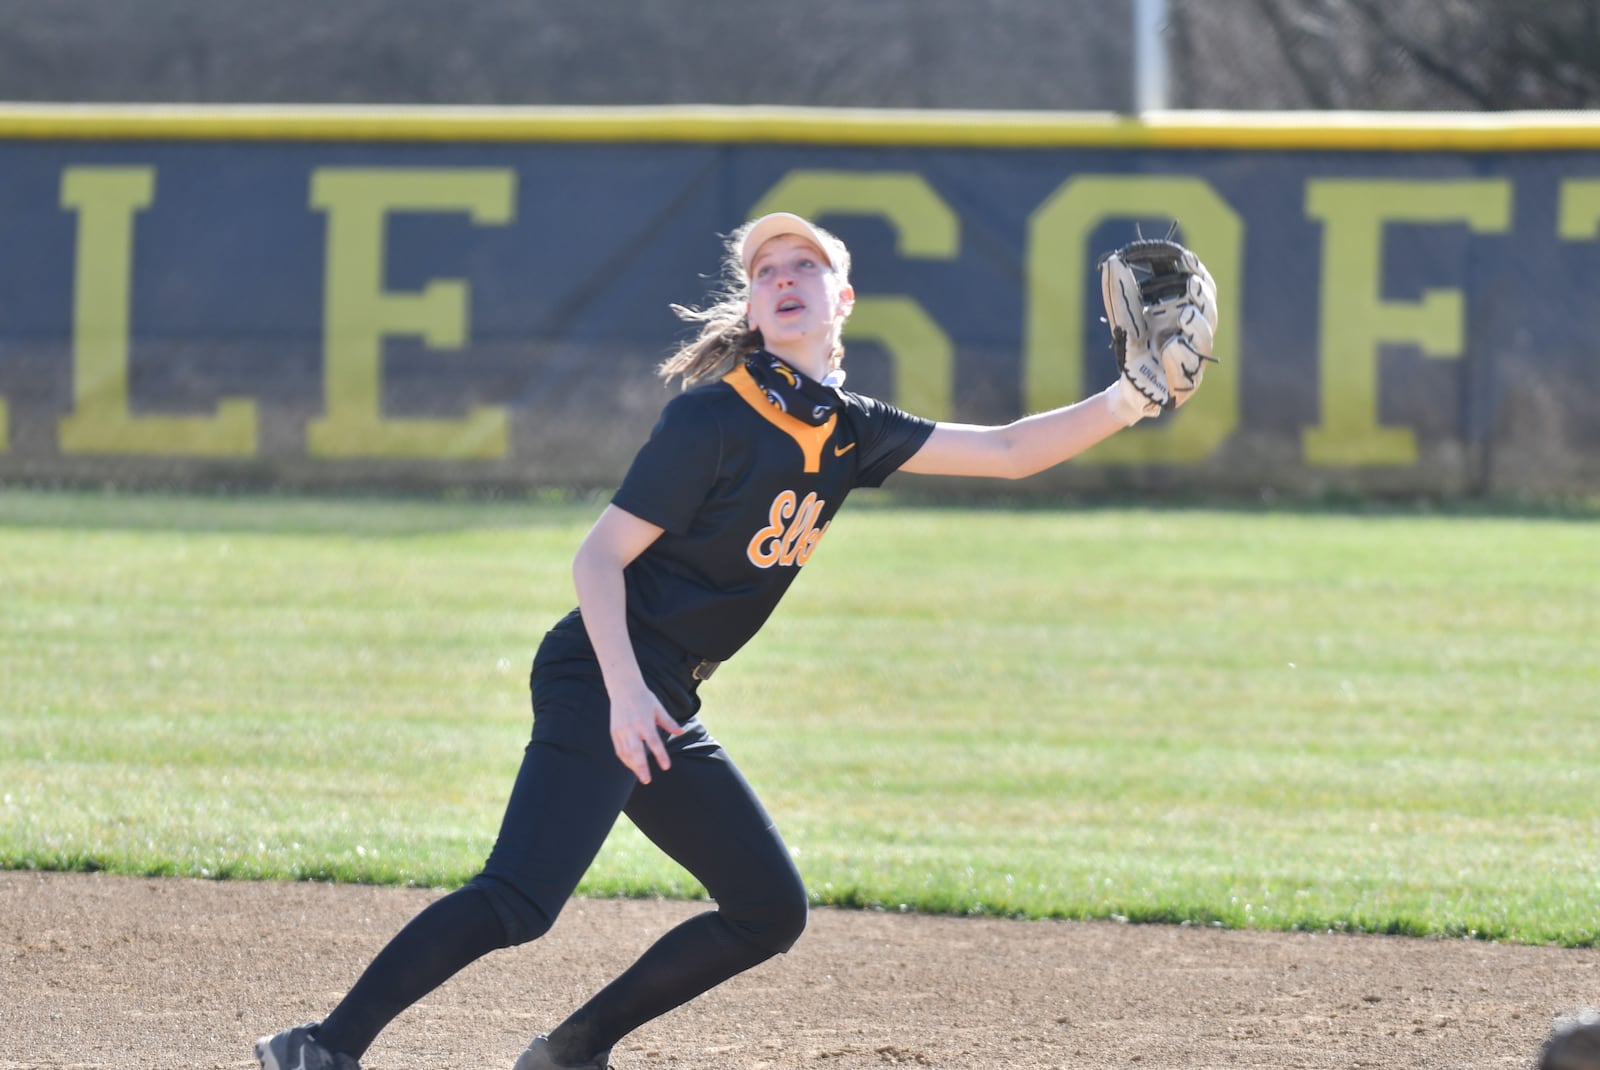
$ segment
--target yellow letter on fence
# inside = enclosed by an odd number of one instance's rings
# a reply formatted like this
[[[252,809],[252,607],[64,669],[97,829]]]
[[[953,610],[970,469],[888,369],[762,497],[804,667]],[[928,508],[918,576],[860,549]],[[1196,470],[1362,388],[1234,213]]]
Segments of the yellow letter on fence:
[[[752,218],[773,211],[789,211],[811,218],[831,214],[883,217],[895,231],[898,251],[904,256],[928,259],[953,259],[959,250],[959,219],[937,192],[919,174],[805,170],[789,173],[763,197],[751,211]],[[875,341],[888,352],[895,372],[894,404],[933,420],[949,419],[953,406],[954,348],[948,336],[919,303],[903,295],[859,296],[845,330],[845,338]]]
[[[1600,181],[1571,179],[1561,182],[1559,198],[1558,236],[1564,240],[1573,241],[1592,241],[1600,231]]]
[[[60,419],[57,429],[62,453],[215,456],[251,456],[257,443],[256,406],[250,399],[222,399],[215,416],[134,416],[129,406],[129,347],[134,215],[153,201],[155,169],[148,167],[77,167],[63,172],[61,204],[79,212],[73,304],[73,411]]]
[[[1234,431],[1238,421],[1239,383],[1242,371],[1238,345],[1243,227],[1235,211],[1202,180],[1188,176],[1089,175],[1075,178],[1042,203],[1030,220],[1026,261],[1027,311],[1024,338],[1024,407],[1032,413],[1069,404],[1113,380],[1117,372],[1108,348],[1094,351],[1094,374],[1087,376],[1080,340],[1085,337],[1084,293],[1099,293],[1098,281],[1088,285],[1098,251],[1086,247],[1092,232],[1109,219],[1175,218],[1181,223],[1183,240],[1201,257],[1216,281],[1219,297],[1219,324],[1214,354],[1222,363],[1209,369],[1203,387],[1180,413],[1140,426],[1135,432],[1117,435],[1074,462],[1079,464],[1200,463]],[[1092,304],[1097,318],[1102,305],[1097,296]]]
[[[319,457],[423,457],[445,459],[496,459],[509,452],[509,415],[503,406],[476,407],[464,420],[384,418],[381,410],[382,346],[385,335],[419,335],[433,348],[461,348],[467,335],[467,287],[462,280],[433,280],[418,294],[397,294],[384,290],[386,219],[393,212],[465,212],[478,224],[505,224],[513,216],[514,172],[506,170],[322,168],[313,176],[311,201],[328,215],[324,324],[325,416],[308,425],[308,452]]]
[[[1386,223],[1465,223],[1476,232],[1504,232],[1511,223],[1511,187],[1506,180],[1448,181],[1337,180],[1309,181],[1306,202],[1308,215],[1323,220],[1319,362],[1322,421],[1303,435],[1307,463],[1326,466],[1408,465],[1417,461],[1415,435],[1409,428],[1381,427],[1377,420],[1379,391],[1378,346],[1387,343],[1416,343],[1425,355],[1438,358],[1459,358],[1463,343],[1464,300],[1459,290],[1425,289],[1421,302],[1405,303],[1382,300],[1383,229]]]

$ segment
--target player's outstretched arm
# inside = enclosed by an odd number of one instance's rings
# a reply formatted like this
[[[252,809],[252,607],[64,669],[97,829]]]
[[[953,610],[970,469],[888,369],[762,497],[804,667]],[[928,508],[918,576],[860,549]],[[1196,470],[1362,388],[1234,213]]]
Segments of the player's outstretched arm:
[[[671,765],[657,729],[676,735],[684,730],[668,715],[644,681],[628,635],[623,569],[661,535],[663,529],[613,505],[606,508],[581,544],[573,562],[573,575],[583,620],[601,668],[611,706],[611,735],[618,758],[644,783],[649,783],[651,756],[662,771]]]
[[[919,451],[902,466],[903,471],[930,475],[990,477],[1012,479],[1024,478],[1074,457],[1127,426],[1127,418],[1118,412],[1116,387],[1069,406],[1022,418],[1007,425],[985,426],[939,422]]]
[[[1077,404],[994,427],[940,423],[902,470],[933,475],[1023,478],[1078,455],[1124,427],[1183,406],[1198,388],[1210,361],[1219,317],[1216,288],[1210,272],[1193,252],[1169,239],[1137,239],[1102,258],[1100,265],[1103,301],[1119,378],[1109,389]]]

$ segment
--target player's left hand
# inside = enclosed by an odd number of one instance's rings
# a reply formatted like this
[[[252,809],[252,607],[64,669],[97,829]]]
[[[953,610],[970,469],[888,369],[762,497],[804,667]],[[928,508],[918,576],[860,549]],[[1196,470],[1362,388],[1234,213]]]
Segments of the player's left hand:
[[[1121,375],[1142,401],[1133,420],[1183,406],[1202,383],[1206,364],[1215,362],[1212,353],[1217,322],[1217,295],[1213,277],[1197,255],[1177,242],[1165,239],[1138,239],[1101,258],[1100,265],[1103,301]],[[1159,376],[1148,366],[1151,358],[1159,367]]]

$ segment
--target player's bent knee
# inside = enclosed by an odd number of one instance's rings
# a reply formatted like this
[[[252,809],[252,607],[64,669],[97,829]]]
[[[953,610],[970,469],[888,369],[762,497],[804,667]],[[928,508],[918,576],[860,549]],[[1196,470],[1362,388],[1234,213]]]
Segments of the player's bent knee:
[[[546,910],[512,885],[494,876],[481,873],[468,882],[483,892],[492,905],[504,929],[507,947],[519,945],[539,938],[550,930],[560,909]]]
[[[806,927],[809,916],[809,902],[803,887],[796,886],[791,892],[763,903],[759,908],[742,910],[736,913],[724,912],[724,916],[729,925],[745,939],[771,954],[785,953],[796,943]]]
[[[780,952],[787,952],[798,940],[806,928],[809,918],[809,903],[803,889],[796,899],[787,907],[774,931],[776,950]]]

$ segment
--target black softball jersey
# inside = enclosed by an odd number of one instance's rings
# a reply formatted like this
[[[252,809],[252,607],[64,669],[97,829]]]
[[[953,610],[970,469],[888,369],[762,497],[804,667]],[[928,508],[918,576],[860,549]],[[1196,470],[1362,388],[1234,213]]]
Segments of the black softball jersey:
[[[850,489],[878,486],[919,450],[935,424],[876,399],[838,389],[836,409],[815,426],[776,406],[744,365],[719,381],[691,389],[670,401],[613,498],[614,505],[665,530],[624,572],[630,628],[652,631],[699,658],[727,660],[758,631],[815,549]]]

